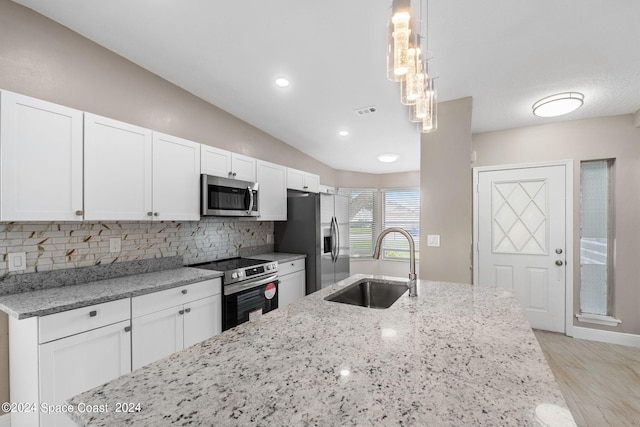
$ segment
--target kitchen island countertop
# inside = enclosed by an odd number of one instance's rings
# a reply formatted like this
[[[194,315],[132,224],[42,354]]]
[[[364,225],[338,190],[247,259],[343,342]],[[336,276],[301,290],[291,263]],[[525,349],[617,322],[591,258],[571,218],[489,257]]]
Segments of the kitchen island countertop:
[[[374,276],[355,275],[293,303],[108,383],[74,397],[69,402],[75,407],[71,417],[82,425],[101,426],[123,425],[156,426],[173,424],[188,425],[447,425],[537,425],[535,411],[537,406],[545,403],[567,408],[563,398],[518,302],[510,291],[418,280],[418,298],[409,298],[406,293],[389,309],[372,309],[326,301],[325,296],[366,277],[397,281],[402,279]],[[132,403],[131,412],[115,412],[123,402]],[[86,413],[87,404],[107,411]]]

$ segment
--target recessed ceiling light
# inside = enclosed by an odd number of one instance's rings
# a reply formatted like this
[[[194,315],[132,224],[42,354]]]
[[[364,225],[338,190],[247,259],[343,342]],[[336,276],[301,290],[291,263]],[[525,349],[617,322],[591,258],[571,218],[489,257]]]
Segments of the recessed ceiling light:
[[[395,154],[392,154],[388,153],[390,154],[382,154],[377,157],[380,162],[388,163],[393,162],[397,160],[399,156]]]
[[[349,132],[345,130],[340,130],[338,133],[339,135],[345,137],[343,136],[348,136],[349,134]]]
[[[288,79],[284,78],[278,78],[275,80],[275,84],[280,87],[285,88],[283,87],[288,87],[290,83]]]
[[[583,105],[584,95],[577,92],[568,92],[552,95],[544,98],[538,101],[532,106],[534,115],[541,117],[554,117],[566,114],[576,110]]]

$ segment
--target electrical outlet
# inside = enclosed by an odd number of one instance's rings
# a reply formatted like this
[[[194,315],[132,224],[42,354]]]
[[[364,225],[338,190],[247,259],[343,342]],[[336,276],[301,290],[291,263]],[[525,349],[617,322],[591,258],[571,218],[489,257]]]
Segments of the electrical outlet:
[[[273,234],[267,234],[266,236],[266,240],[267,244],[269,244],[273,243]]]
[[[9,271],[22,271],[26,269],[26,252],[19,252],[17,253],[8,253],[8,263]]]
[[[118,238],[110,238],[109,243],[110,253],[117,253],[121,252],[121,240],[118,236]]]

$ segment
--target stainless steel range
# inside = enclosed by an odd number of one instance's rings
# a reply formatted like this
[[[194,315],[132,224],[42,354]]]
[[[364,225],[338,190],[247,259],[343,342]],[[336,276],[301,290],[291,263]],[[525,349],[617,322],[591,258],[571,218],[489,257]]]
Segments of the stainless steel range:
[[[255,319],[263,314],[278,308],[278,262],[245,258],[233,258],[223,260],[191,265],[193,267],[224,272],[223,280],[222,323],[222,329],[226,330],[245,322]]]

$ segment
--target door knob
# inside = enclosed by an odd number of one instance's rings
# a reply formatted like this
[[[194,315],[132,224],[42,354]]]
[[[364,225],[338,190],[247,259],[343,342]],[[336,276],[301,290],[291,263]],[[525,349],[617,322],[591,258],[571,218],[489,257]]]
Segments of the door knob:
[[[561,266],[563,265],[563,261],[559,260],[556,260],[555,263],[557,266]]]
[[[555,251],[556,254],[562,254],[563,250],[561,248],[557,248]]]

